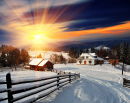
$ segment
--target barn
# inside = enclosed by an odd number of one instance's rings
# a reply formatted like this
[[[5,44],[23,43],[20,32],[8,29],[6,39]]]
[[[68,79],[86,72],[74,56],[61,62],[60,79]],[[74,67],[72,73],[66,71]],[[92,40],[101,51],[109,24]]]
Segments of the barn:
[[[52,70],[53,68],[53,66],[54,64],[48,60],[46,60],[39,58],[35,58],[37,59],[33,59],[29,64],[30,65],[30,69],[34,70],[39,71]]]
[[[41,71],[49,70],[49,71],[53,69],[53,66],[54,64],[48,60],[43,60],[38,66],[38,70]]]

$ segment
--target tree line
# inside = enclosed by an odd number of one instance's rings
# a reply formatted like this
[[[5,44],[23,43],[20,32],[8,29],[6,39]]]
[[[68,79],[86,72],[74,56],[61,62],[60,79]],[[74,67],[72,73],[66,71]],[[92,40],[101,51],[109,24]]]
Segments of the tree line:
[[[57,64],[55,63],[59,63],[64,64],[62,63],[66,64],[66,60],[61,53],[60,55],[57,54],[52,54],[49,59],[54,63]]]
[[[21,50],[15,47],[6,45],[2,45],[0,48],[0,55],[1,53],[0,58],[0,66],[3,67],[9,67],[16,66],[20,64],[23,64],[24,65],[29,62],[30,57],[28,53],[25,49],[21,49]]]

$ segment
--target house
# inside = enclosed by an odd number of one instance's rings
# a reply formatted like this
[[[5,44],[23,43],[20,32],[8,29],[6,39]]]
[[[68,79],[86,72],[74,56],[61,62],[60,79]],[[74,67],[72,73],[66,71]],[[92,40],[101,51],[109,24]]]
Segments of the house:
[[[114,65],[118,64],[119,60],[117,59],[109,59],[110,64],[113,64],[111,65],[116,64]]]
[[[102,63],[104,63],[104,60],[96,55],[95,53],[82,53],[78,59],[77,60],[77,64],[80,65],[94,65]]]
[[[30,69],[32,69],[38,71],[52,70],[53,68],[53,66],[54,64],[48,60],[45,60],[40,58],[36,58],[32,60],[29,64],[30,65]]]
[[[54,64],[48,60],[43,60],[38,66],[38,71],[45,71],[46,69],[50,71],[51,69],[52,71],[53,67]]]

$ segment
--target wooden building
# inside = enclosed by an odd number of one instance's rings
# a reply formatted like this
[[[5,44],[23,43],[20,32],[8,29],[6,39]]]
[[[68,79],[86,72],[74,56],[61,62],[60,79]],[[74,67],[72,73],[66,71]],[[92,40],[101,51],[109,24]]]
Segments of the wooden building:
[[[114,65],[118,64],[119,60],[117,59],[109,59],[110,64],[113,64],[111,65],[116,64]]]
[[[38,69],[36,70],[41,71],[49,70],[49,71],[53,69],[53,66],[54,64],[48,60],[44,60],[38,65]]]
[[[53,69],[53,66],[54,64],[48,60],[40,59],[42,58],[37,58],[35,59],[34,59],[29,63],[30,67],[30,69],[38,71],[43,71],[48,70],[46,71],[51,70]]]

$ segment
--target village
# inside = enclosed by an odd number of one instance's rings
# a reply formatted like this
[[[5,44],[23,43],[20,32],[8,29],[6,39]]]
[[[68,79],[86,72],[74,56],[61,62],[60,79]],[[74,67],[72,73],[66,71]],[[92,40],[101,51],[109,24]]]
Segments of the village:
[[[78,50],[73,48],[71,48],[69,52],[65,52],[43,51],[35,51],[31,50],[27,51],[30,58],[29,60],[21,65],[15,65],[10,68],[11,67],[1,67],[0,70],[1,70],[0,75],[0,81],[4,85],[0,85],[1,99],[0,97],[1,103],[6,103],[10,102],[3,98],[6,97],[8,98],[6,92],[5,94],[6,88],[6,87],[4,83],[7,79],[7,75],[9,75],[12,80],[13,84],[18,84],[22,82],[28,82],[26,83],[28,84],[17,85],[13,86],[13,91],[17,93],[16,95],[12,95],[14,99],[14,101],[25,102],[29,103],[32,101],[37,100],[36,103],[47,103],[55,103],[59,102],[66,103],[66,102],[65,98],[69,98],[67,100],[68,103],[83,103],[90,102],[88,103],[98,102],[102,102],[107,103],[109,97],[109,102],[111,103],[115,102],[116,103],[122,102],[125,103],[129,103],[130,101],[129,96],[130,98],[130,91],[129,87],[130,73],[129,74],[130,69],[130,65],[126,64],[122,62],[117,58],[113,58],[115,57],[106,54],[103,58],[102,54],[105,53],[104,54],[111,51],[116,50],[115,47],[111,49],[107,47],[103,46],[97,46],[99,47],[95,47],[95,51],[93,48],[82,50],[82,53],[79,53],[79,56],[74,57],[78,52],[74,55],[69,55],[74,53],[72,52]],[[55,81],[63,83],[68,81],[69,80],[68,85],[62,88],[62,84],[56,84],[52,82]],[[63,76],[67,76],[67,75],[72,78],[70,79],[67,80],[68,77],[64,77],[67,79],[63,80],[62,81]],[[33,81],[35,80],[35,79],[39,81],[38,83],[27,83]],[[48,93],[50,94],[44,97],[45,98],[41,98],[44,93],[45,96],[47,92]],[[47,85],[42,89],[36,87],[40,87],[45,85]],[[46,81],[41,82],[41,80],[39,79],[41,78]],[[29,90],[27,95],[25,94],[27,89],[28,90]],[[54,78],[58,76],[58,81]],[[72,79],[76,80],[74,83],[70,80],[74,80]],[[52,78],[52,81],[51,81],[47,79]],[[32,90],[34,88],[38,88],[36,90]],[[23,90],[24,92],[19,94],[19,92],[22,92]],[[41,92],[37,94],[34,93],[37,92]],[[102,94],[106,94],[103,97]],[[95,92],[94,94],[90,92]],[[28,97],[24,97],[24,95],[27,96]],[[114,96],[109,96],[111,95],[116,95]],[[43,89],[48,88],[47,90]],[[123,71],[122,73],[122,69],[123,67]],[[57,90],[57,88],[61,88]],[[8,54],[4,54],[7,55],[8,57]],[[10,72],[10,74],[7,73]],[[3,55],[2,53],[1,56]],[[40,91],[43,90],[45,91]],[[52,92],[51,94],[49,93]]]

